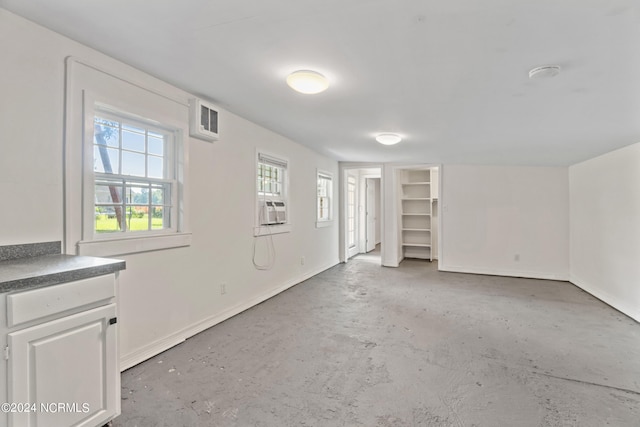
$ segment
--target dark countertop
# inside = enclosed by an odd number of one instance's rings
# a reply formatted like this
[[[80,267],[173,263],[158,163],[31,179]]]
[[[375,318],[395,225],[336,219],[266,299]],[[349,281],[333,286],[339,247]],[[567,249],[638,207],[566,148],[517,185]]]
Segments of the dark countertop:
[[[4,293],[19,290],[24,290],[54,285],[72,281],[114,273],[126,268],[125,261],[121,260],[83,256],[57,254],[41,255],[0,261],[0,292]]]

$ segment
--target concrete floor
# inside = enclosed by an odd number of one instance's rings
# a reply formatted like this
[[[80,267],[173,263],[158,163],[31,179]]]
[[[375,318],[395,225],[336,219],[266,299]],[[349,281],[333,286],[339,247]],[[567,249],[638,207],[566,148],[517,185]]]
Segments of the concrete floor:
[[[357,259],[341,264],[129,370],[122,374],[122,414],[113,424],[118,427],[199,426],[536,426],[640,426],[640,325],[568,283],[562,282],[437,272],[435,263],[405,259],[400,268],[384,268],[369,259]]]

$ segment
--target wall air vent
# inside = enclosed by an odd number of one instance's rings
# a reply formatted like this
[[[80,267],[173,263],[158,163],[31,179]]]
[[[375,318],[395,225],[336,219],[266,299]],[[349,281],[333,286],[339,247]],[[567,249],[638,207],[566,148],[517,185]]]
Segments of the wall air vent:
[[[190,136],[208,141],[215,141],[219,139],[218,130],[218,108],[215,106],[197,98],[193,98],[189,100],[190,112]]]

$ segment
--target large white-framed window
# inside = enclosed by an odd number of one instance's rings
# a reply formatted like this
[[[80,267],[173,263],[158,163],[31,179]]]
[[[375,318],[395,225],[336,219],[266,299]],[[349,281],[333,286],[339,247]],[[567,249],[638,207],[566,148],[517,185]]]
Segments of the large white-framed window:
[[[332,225],[333,215],[333,175],[328,172],[317,170],[317,188],[316,211],[316,227],[326,227]]]
[[[175,177],[177,168],[175,150],[179,143],[179,137],[173,129],[163,128],[154,123],[127,116],[126,113],[112,111],[107,107],[95,106],[94,115],[92,160],[93,168],[93,200],[95,214],[93,221],[86,220],[86,227],[91,226],[91,230],[85,230],[85,235],[92,235],[93,240],[131,235],[155,234],[176,231],[178,187]]]
[[[255,235],[273,234],[291,231],[290,222],[289,189],[289,163],[287,159],[280,156],[258,151],[256,158],[256,222]]]
[[[188,102],[165,95],[156,87],[147,88],[124,77],[74,58],[67,58],[66,122],[65,127],[65,252],[82,255],[111,256],[191,245],[191,236],[188,226],[188,125]]]

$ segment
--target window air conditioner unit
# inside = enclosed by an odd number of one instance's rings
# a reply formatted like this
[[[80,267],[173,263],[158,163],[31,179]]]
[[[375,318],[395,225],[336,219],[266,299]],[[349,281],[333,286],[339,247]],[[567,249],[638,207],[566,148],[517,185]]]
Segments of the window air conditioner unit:
[[[286,223],[286,207],[285,202],[282,201],[266,200],[261,201],[260,217],[260,221],[261,225],[269,225],[282,224]]]
[[[218,130],[218,108],[215,106],[197,98],[194,98],[189,100],[190,112],[190,136],[208,141],[215,141],[219,139]]]

